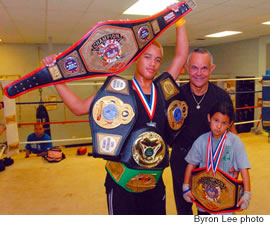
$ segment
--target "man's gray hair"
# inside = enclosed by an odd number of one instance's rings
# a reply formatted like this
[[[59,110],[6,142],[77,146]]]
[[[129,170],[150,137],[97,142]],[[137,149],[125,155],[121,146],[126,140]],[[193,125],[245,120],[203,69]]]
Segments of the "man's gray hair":
[[[209,50],[208,50],[204,48],[196,48],[194,49],[189,53],[186,64],[189,65],[189,61],[191,56],[193,53],[208,54],[210,58],[210,66],[212,66],[214,62],[213,57]]]

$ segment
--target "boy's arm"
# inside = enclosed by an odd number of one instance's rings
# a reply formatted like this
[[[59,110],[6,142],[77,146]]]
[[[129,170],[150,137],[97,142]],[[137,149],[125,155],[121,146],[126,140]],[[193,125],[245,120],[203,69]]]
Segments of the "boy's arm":
[[[192,171],[195,167],[195,165],[189,163],[186,168],[185,173],[184,180],[184,184],[190,184],[190,182]]]
[[[249,193],[251,189],[250,186],[250,179],[248,169],[240,169],[240,171],[242,178],[244,187],[244,191],[249,191]]]
[[[89,113],[89,109],[92,102],[95,96],[95,95],[89,97],[84,100],[83,100],[76,95],[66,84],[56,84],[55,87],[58,93],[65,104],[70,110],[73,113],[78,116],[83,115],[85,115]]]
[[[183,194],[183,198],[188,202],[192,202],[192,200],[195,200],[194,196],[193,196],[191,191],[190,188],[190,182],[192,170],[195,168],[195,165],[189,163],[186,168],[184,180],[183,187],[182,186]]]
[[[244,188],[244,193],[237,204],[237,207],[241,206],[241,209],[246,209],[248,208],[251,196],[250,179],[248,169],[240,169],[240,172],[242,177]]]
[[[175,81],[177,79],[181,70],[184,66],[186,62],[189,50],[189,47],[187,35],[185,27],[185,22],[184,18],[179,19],[175,24],[176,28],[176,38],[175,55],[167,71],[167,72],[171,74]],[[178,11],[177,3],[172,5],[169,8],[175,11]]]
[[[58,93],[65,104],[70,110],[73,113],[78,116],[88,114],[90,106],[95,96],[91,96],[84,100],[83,100],[76,95],[67,85],[62,83],[63,84],[56,84],[55,87]],[[47,66],[51,66],[55,64],[56,62],[56,56],[55,54],[45,57],[42,61],[42,63]]]

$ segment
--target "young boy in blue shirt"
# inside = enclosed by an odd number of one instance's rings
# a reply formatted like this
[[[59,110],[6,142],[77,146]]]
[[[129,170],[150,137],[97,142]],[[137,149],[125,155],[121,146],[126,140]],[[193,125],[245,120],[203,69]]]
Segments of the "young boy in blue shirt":
[[[200,168],[205,167],[213,170],[213,168],[209,167],[211,164],[209,155],[212,151],[211,147],[216,150],[213,152],[221,151],[221,155],[220,159],[216,164],[218,168],[233,178],[233,174],[228,171],[233,167],[236,171],[240,171],[243,182],[244,192],[236,206],[242,209],[247,209],[249,204],[251,194],[250,189],[250,181],[248,169],[250,169],[250,165],[244,145],[238,136],[230,132],[229,129],[233,122],[234,118],[234,110],[232,105],[226,102],[219,102],[213,107],[208,115],[208,119],[211,131],[201,135],[194,143],[191,149],[185,158],[188,163],[185,174],[183,189],[183,197],[188,202],[192,202],[195,198],[191,191],[189,186],[191,178],[192,170],[196,167]],[[201,215],[209,214],[199,207],[198,208],[198,214]]]

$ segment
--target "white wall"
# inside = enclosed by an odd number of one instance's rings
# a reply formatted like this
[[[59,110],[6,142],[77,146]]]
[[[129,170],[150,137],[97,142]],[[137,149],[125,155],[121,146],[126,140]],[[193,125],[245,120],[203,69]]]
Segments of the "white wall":
[[[225,74],[233,77],[241,75],[242,76],[257,76],[258,72],[258,39],[250,39],[252,40],[247,40],[235,42],[232,43],[213,46],[208,47],[208,49],[212,53],[214,58],[214,62],[217,66],[214,73],[217,74]]]

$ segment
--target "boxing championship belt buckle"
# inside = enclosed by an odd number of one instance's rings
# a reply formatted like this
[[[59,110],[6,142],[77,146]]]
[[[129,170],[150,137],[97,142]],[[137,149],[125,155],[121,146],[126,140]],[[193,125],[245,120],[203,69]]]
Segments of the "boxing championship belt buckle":
[[[163,138],[159,133],[154,127],[147,127],[133,131],[123,148],[121,152],[120,159],[119,161],[125,163],[129,168],[141,170],[142,169],[146,170],[149,169],[163,170],[164,168],[168,166],[168,153],[167,146]]]
[[[145,191],[150,190],[156,187],[156,184],[161,176],[163,172],[163,170],[143,170],[131,169],[122,163],[110,161],[107,161],[106,165],[106,169],[107,171],[116,183],[118,184],[126,190],[130,192],[141,192]]]
[[[125,79],[117,76],[111,76],[113,77],[108,77],[103,86],[102,86],[92,102],[89,112],[89,118],[93,141],[93,157],[101,157],[110,160],[117,160],[123,145],[135,122],[136,118],[136,112],[137,108],[133,93],[130,89],[132,84]]]
[[[232,212],[240,210],[240,207],[236,206],[240,198],[241,193],[243,188],[243,182],[235,179],[229,176],[229,175],[218,169],[214,177],[211,170],[208,174],[205,166],[204,168],[194,169],[192,172],[191,185],[191,189],[192,193],[196,200],[193,202],[206,211],[213,214],[218,213]]]
[[[270,76],[268,75],[264,76],[263,75],[262,84],[262,124],[265,131],[270,132]]]

